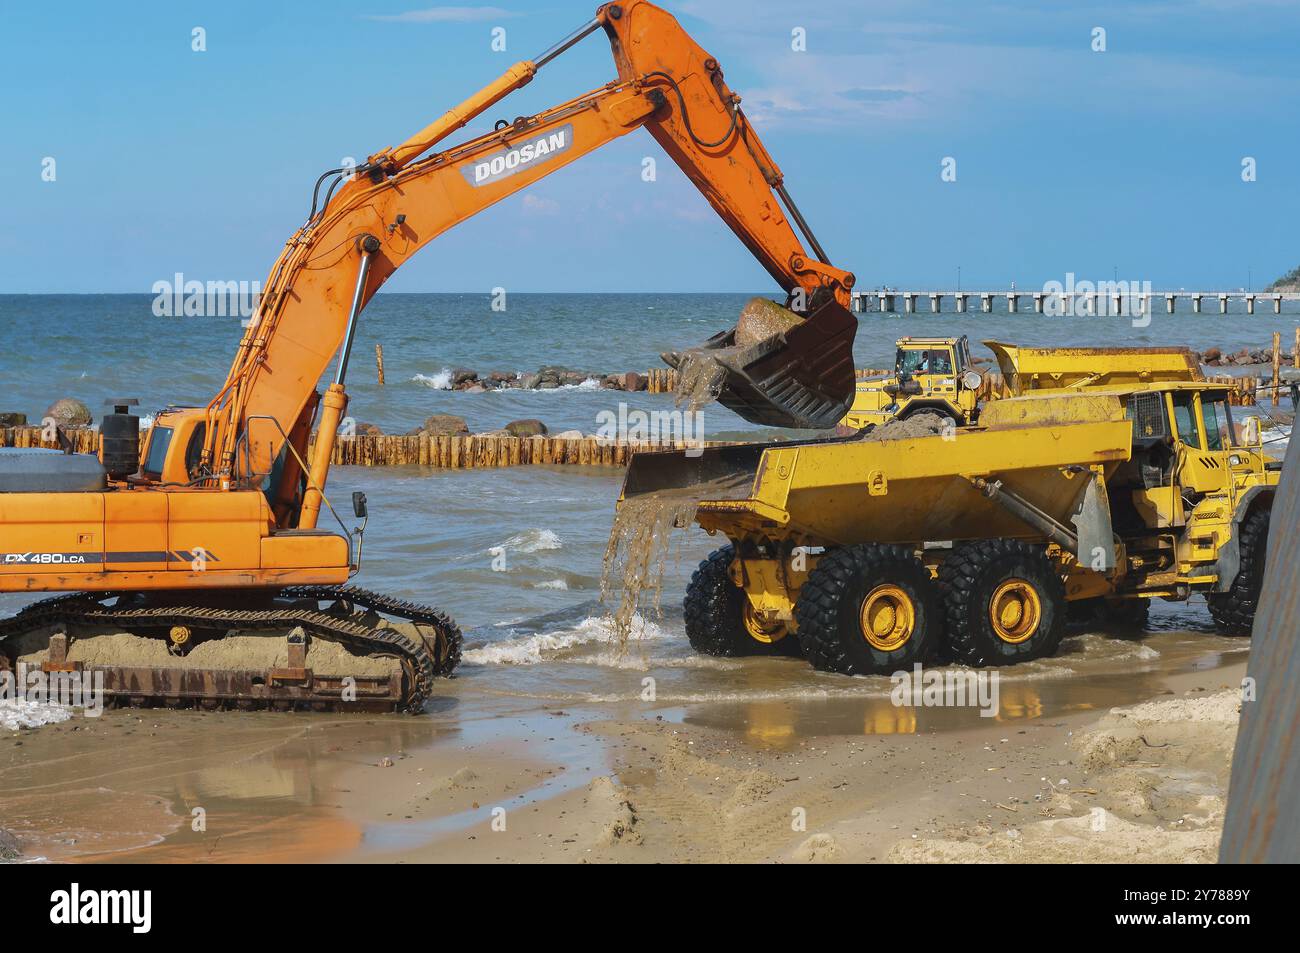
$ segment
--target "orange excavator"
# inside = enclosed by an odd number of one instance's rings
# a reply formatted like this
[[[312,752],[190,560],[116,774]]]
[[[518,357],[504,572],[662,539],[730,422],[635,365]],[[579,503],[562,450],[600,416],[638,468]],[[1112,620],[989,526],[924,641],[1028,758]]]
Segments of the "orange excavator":
[[[171,407],[157,414],[141,446],[139,421],[125,400],[104,417],[99,458],[48,454],[0,457],[0,592],[60,592],[0,622],[0,666],[33,666],[48,674],[96,676],[110,701],[183,706],[417,710],[460,657],[460,632],[442,612],[347,585],[359,568],[367,505],[360,493],[351,502],[359,527],[349,530],[325,493],[334,441],[349,402],[344,386],[358,320],[366,304],[397,268],[445,230],[635,129],[646,128],[788,295],[791,325],[761,340],[737,340],[735,328],[670,359],[714,368],[718,401],[760,425],[833,427],[849,407],[853,392],[852,344],[857,322],[849,310],[854,275],[832,266],[786,191],[781,172],[759,140],[716,60],[689,37],[670,14],[642,0],[601,5],[593,19],[534,60],[517,63],[491,84],[400,144],[374,153],[356,170],[332,169],[317,180],[310,213],[275,263],[223,387],[204,408]],[[590,34],[603,29],[612,46],[618,79],[543,113],[497,122],[493,131],[449,147],[443,141],[533,79],[540,69]]]

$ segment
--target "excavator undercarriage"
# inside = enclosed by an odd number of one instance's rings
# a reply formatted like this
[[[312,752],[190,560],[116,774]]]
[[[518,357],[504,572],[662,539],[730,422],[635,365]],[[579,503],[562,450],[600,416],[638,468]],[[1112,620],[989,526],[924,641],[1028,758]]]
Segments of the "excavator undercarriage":
[[[352,586],[298,586],[271,592],[223,592],[203,604],[179,602],[172,594],[72,593],[34,603],[0,624],[0,669],[52,678],[72,675],[93,681],[108,705],[294,710],[418,711],[434,691],[434,678],[449,676],[460,660],[462,634],[449,617],[437,609],[395,599]]]

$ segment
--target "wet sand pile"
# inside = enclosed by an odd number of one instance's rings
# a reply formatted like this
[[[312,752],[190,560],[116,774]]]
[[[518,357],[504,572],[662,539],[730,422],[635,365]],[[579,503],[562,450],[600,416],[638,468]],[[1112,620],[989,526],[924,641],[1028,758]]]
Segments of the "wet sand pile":
[[[709,351],[693,350],[686,352],[678,366],[679,378],[675,396],[676,406],[685,406],[692,412],[717,399],[725,384],[726,370]],[[740,313],[734,333],[735,347],[747,347],[788,331],[804,319],[768,298],[754,297],[746,304]]]
[[[920,412],[902,420],[895,419],[878,426],[861,438],[863,442],[873,442],[908,439],[937,436],[941,436],[951,428],[951,420],[937,414],[928,412]]]
[[[119,632],[111,632],[83,637],[74,637],[68,650],[68,658],[89,667],[130,667],[168,669],[208,669],[220,671],[264,670],[288,667],[288,651],[284,632],[241,632],[237,634],[196,644],[185,656],[171,655],[166,640]],[[401,671],[400,663],[396,658],[373,656],[356,656],[339,644],[316,638],[309,638],[305,664],[317,674],[360,677],[398,675]],[[40,649],[21,656],[19,660],[37,666],[47,659],[48,650]]]
[[[1121,862],[1167,863],[1216,862],[1239,714],[1240,692],[1228,689],[1214,694],[1155,701],[1113,711],[1073,742],[1085,778],[1075,787],[1048,782],[1053,790],[1040,813],[1047,818],[999,832],[983,827],[952,833],[944,837],[900,843],[891,849],[887,859],[900,862],[1017,862],[1040,863]]]
[[[620,649],[626,646],[634,616],[642,607],[643,596],[649,591],[653,600],[650,607],[656,615],[661,613],[660,597],[674,528],[690,528],[701,501],[734,495],[735,490],[750,483],[753,474],[741,473],[683,487],[674,487],[628,497],[617,508],[603,560],[601,587],[601,602],[608,604],[613,593],[618,590],[619,601],[613,612],[614,633]]]
[[[736,345],[747,345],[754,344],[787,331],[800,323],[804,319],[769,298],[756,297],[749,300],[740,313],[735,332]]]

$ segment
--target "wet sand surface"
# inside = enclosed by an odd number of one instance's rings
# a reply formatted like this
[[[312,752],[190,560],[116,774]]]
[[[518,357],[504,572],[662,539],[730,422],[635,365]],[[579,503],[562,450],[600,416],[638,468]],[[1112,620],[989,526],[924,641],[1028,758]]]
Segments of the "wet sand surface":
[[[977,707],[898,706],[890,699],[890,679],[822,676],[793,659],[671,661],[633,645],[619,663],[602,667],[600,696],[555,677],[501,679],[491,665],[469,663],[421,717],[121,710],[0,736],[0,824],[18,836],[25,858],[58,861],[534,861],[1121,860],[1138,850],[1180,860],[1213,860],[1248,642],[1178,629],[1152,632],[1139,642],[1092,634],[1068,638],[1058,658],[1000,671],[998,713],[984,718]],[[1218,694],[1211,720],[1202,724],[1179,707]],[[1166,707],[1137,721],[1109,712],[1151,700]]]

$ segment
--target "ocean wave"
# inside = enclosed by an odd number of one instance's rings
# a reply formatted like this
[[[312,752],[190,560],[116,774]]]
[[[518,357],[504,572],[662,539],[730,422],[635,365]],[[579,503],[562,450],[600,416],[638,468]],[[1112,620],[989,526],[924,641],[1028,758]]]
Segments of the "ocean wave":
[[[412,377],[411,381],[435,390],[450,390],[452,386],[453,371],[449,368],[444,368],[432,376],[418,373]]]
[[[547,529],[531,529],[513,536],[498,545],[489,548],[488,552],[493,555],[503,550],[526,554],[547,551],[560,550],[563,546],[563,541],[554,531]]]
[[[590,645],[618,645],[619,639],[611,618],[607,616],[584,618],[571,628],[509,639],[465,651],[462,657],[465,662],[487,665],[534,665],[554,659],[577,648]],[[628,642],[643,642],[667,637],[667,633],[657,624],[636,615],[632,617]]]
[[[538,582],[533,585],[534,589],[556,590],[567,591],[569,587],[565,579],[555,579]]]

